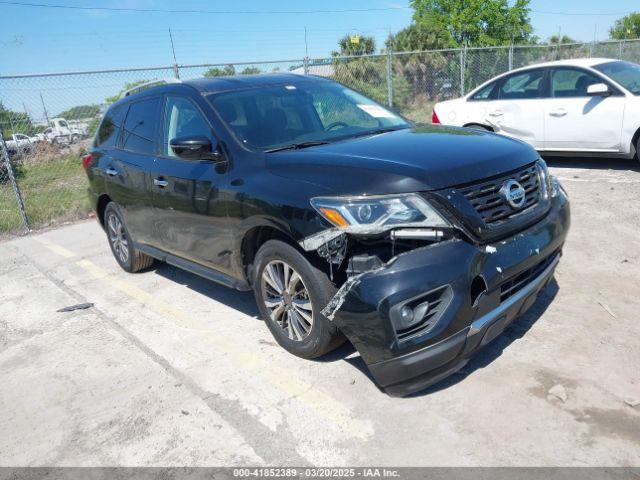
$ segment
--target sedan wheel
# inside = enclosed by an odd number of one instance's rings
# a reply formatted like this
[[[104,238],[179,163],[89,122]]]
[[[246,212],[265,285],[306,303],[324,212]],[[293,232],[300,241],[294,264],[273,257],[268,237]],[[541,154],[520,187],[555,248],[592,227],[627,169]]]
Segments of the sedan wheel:
[[[312,305],[307,288],[298,273],[286,262],[279,260],[273,260],[266,265],[262,273],[261,282],[262,295],[266,307],[270,314],[270,319],[283,330],[285,331],[289,339],[296,341],[302,341],[308,336],[312,329],[314,318]]]

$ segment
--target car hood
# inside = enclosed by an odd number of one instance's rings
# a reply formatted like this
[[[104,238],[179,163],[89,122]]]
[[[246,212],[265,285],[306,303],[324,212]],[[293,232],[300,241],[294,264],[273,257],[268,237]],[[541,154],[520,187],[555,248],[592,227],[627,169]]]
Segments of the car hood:
[[[464,184],[503,173],[531,163],[539,158],[537,152],[527,144],[492,133],[468,129],[428,125],[336,142],[300,150],[290,150],[266,154],[267,169],[277,175],[314,184],[342,195],[401,193],[434,190]]]

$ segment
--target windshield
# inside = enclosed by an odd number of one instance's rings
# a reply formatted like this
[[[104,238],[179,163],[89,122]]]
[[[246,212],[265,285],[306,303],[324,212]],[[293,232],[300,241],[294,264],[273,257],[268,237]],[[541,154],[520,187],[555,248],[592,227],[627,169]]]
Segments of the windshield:
[[[404,119],[373,101],[337,83],[323,82],[308,82],[295,85],[269,86],[209,95],[209,99],[228,127],[240,142],[254,149],[269,150],[312,142],[326,142],[373,133],[382,129],[406,128],[410,126]]]
[[[594,66],[595,69],[598,70],[618,83],[635,95],[640,95],[640,65],[624,61],[615,61]]]

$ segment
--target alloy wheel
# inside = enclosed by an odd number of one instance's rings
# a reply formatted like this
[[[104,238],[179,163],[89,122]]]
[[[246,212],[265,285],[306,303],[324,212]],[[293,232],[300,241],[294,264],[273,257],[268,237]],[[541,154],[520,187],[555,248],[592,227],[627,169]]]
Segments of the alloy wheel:
[[[263,301],[270,315],[270,319],[286,332],[290,340],[301,341],[309,335],[313,325],[313,310],[308,291],[300,275],[288,264],[281,260],[273,260],[266,265],[261,276],[261,286]]]
[[[128,240],[122,223],[118,216],[113,213],[109,215],[108,222],[108,234],[111,245],[115,254],[123,264],[126,264],[129,258]]]

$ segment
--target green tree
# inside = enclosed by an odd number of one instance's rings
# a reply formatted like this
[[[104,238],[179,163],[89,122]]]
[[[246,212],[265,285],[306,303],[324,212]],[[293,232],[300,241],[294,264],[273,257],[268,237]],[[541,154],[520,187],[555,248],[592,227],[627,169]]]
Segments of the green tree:
[[[559,37],[558,35],[554,35],[549,38],[548,43],[550,45],[554,45],[571,44],[578,43],[578,41],[566,35],[563,35]]]
[[[441,49],[452,48],[456,47],[455,42],[447,30],[432,24],[418,24],[414,22],[407,27],[390,36],[386,42],[386,47],[392,51],[415,51]]]
[[[100,106],[95,104],[89,105],[81,105],[72,107],[64,111],[57,115],[57,117],[61,117],[70,120],[74,120],[86,118],[94,117],[98,114],[100,110]]]
[[[627,39],[640,38],[640,12],[634,12],[615,21],[613,28],[612,26],[610,30],[610,39],[623,40]]]
[[[531,38],[532,28],[529,16],[529,6],[530,0],[515,0],[514,5],[510,7],[508,0],[411,0],[410,4],[414,10],[413,18],[416,24],[428,26],[438,29],[446,30],[457,46],[492,46],[528,43]]]
[[[124,87],[116,94],[112,96],[107,97],[105,100],[106,103],[109,104],[113,103],[120,99],[125,92],[135,87],[151,81],[153,80],[135,80],[137,81],[129,82],[125,83]]]
[[[358,56],[375,53],[376,47],[375,39],[371,36],[353,35],[347,34],[338,41],[339,49],[340,50],[332,52],[332,56]]]
[[[236,75],[235,67],[230,64],[221,68],[219,67],[213,67],[208,69],[202,76],[209,78],[223,76],[231,76]]]
[[[243,75],[261,74],[261,70],[259,68],[255,67],[245,67],[240,73]]]
[[[32,135],[34,132],[34,128],[30,118],[26,113],[13,111],[6,108],[0,100],[0,126],[4,138],[9,139],[14,133],[21,133],[27,135]]]

